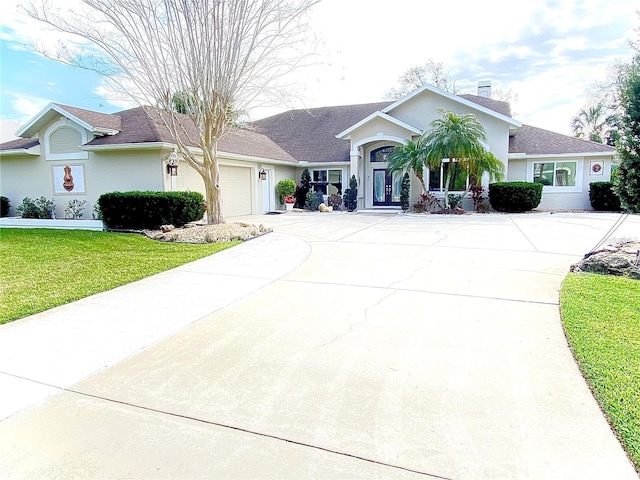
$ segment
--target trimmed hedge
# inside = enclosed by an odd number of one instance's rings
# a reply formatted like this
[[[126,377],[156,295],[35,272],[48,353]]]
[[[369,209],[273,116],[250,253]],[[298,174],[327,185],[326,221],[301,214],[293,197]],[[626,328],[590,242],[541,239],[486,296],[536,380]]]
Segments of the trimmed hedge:
[[[128,192],[112,192],[101,195],[98,200],[103,222],[109,229],[156,229],[162,225],[169,224],[176,226],[181,226],[187,223],[199,220],[203,217],[205,211],[203,195],[197,192],[165,192],[143,191],[130,191]]]
[[[0,217],[7,217],[9,212],[10,206],[10,202],[8,198],[4,196],[0,196]]]
[[[529,211],[537,207],[540,203],[542,196],[543,185],[541,183],[523,182],[497,182],[489,185],[489,200],[492,207],[496,210],[502,212],[522,212]]]
[[[589,197],[592,208],[599,211],[621,211],[621,203],[619,198],[614,191],[612,182],[606,182],[594,182],[590,183]]]

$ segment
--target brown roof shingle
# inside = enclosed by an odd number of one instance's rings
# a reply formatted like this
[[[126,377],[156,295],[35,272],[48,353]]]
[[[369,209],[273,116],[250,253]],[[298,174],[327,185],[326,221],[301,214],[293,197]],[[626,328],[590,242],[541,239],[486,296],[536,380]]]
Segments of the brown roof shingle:
[[[596,153],[611,154],[616,150],[610,146],[565,135],[524,124],[518,130],[516,134],[509,139],[509,153],[523,153],[529,155],[545,155],[578,153]]]
[[[350,141],[334,138],[339,133],[375,112],[383,109],[394,102],[380,102],[376,103],[292,110],[253,122],[252,125],[255,130],[268,136],[298,161],[315,162],[348,162],[350,158]]]
[[[56,103],[55,104],[84,122],[94,127],[102,128],[121,131],[122,129],[121,122],[119,114],[107,114]]]
[[[174,143],[173,138],[168,129],[159,121],[152,120],[143,106],[123,111],[118,113],[122,123],[122,131],[116,135],[101,137],[95,139],[88,143],[89,146],[149,143]],[[217,149],[221,152],[251,156],[255,156],[288,162],[295,162],[295,159],[268,137],[251,129],[232,128],[220,142]],[[197,146],[195,141],[197,134],[195,126],[191,120],[185,115],[180,115],[181,121],[184,128],[182,139],[186,144],[193,147]]]
[[[18,150],[27,149],[40,144],[39,139],[33,139],[19,138],[0,144],[0,151]]]

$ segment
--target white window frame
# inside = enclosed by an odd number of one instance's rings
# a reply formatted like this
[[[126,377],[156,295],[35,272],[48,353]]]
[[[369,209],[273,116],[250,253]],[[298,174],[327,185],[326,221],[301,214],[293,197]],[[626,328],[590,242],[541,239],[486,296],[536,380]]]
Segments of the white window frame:
[[[556,163],[567,163],[571,162],[576,164],[575,181],[575,186],[555,186],[555,173],[553,175],[554,185],[543,185],[543,192],[550,193],[579,193],[583,191],[582,182],[584,161],[580,159],[570,158],[560,158],[556,157],[547,159],[543,158],[530,160],[528,163],[527,176],[527,181],[534,182],[534,177],[535,165],[541,163],[549,164],[554,163],[553,171],[555,172],[556,168]]]
[[[345,187],[344,178],[344,170],[341,168],[332,168],[326,167],[328,168],[316,168],[312,169],[311,174],[311,180],[313,191],[316,192],[314,183],[318,183],[314,181],[314,176],[315,172],[326,172],[326,176],[328,184],[327,187],[327,195],[331,195],[328,192],[328,186],[330,185],[329,178],[329,171],[339,171],[341,180],[342,186],[341,194],[344,194]]]
[[[430,169],[426,169],[428,173],[428,180],[426,184],[429,191],[437,193],[445,193],[444,182],[444,164],[449,162],[449,158],[444,158],[440,164],[440,173],[439,190],[430,190],[430,181],[431,173]],[[465,193],[469,188],[470,176],[467,171],[465,183],[465,190],[450,190],[449,193],[453,194],[460,193],[458,194]],[[453,162],[457,164],[456,159],[453,159]]]

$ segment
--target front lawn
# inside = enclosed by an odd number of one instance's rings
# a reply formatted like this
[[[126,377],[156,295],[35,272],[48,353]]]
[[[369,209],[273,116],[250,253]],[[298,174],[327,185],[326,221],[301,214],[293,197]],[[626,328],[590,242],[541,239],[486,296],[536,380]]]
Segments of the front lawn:
[[[5,229],[0,229],[0,324],[42,311],[158,273],[223,250],[240,242],[208,244],[161,243],[138,235],[76,230],[30,229]]]
[[[566,334],[577,361],[586,379],[637,470],[640,471],[640,281],[618,277],[581,273],[568,275],[563,283],[560,298],[561,312]]]

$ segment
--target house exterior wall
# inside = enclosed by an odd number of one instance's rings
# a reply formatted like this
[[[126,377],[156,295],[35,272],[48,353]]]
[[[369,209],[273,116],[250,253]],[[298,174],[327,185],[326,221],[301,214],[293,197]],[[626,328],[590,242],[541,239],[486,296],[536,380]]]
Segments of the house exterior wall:
[[[121,152],[117,154],[96,154],[91,152],[86,160],[46,160],[43,155],[0,156],[0,193],[10,199],[11,205],[10,215],[17,215],[16,208],[25,197],[36,198],[43,196],[54,201],[56,205],[55,213],[58,218],[63,218],[65,214],[64,210],[69,201],[74,199],[88,201],[84,208],[83,218],[91,218],[93,206],[101,194],[109,191],[140,190],[161,190],[163,186],[161,163],[158,152]],[[56,192],[54,188],[53,172],[54,167],[61,168],[67,166],[82,167],[84,188],[83,192]],[[80,178],[75,178],[76,185],[80,182]]]
[[[533,170],[535,163],[540,162],[550,163],[555,162],[566,162],[575,161],[578,165],[576,183],[576,187],[556,187],[544,186],[541,202],[538,209],[592,209],[589,199],[590,182],[610,181],[613,155],[593,156],[564,155],[560,156],[529,157],[524,159],[515,159],[510,161],[508,181],[525,181],[532,182],[534,178]],[[596,165],[601,168],[594,168]]]
[[[438,109],[443,108],[459,115],[471,113],[475,115],[484,127],[487,134],[487,142],[492,153],[504,163],[507,169],[509,127],[508,123],[493,116],[467,106],[461,103],[425,90],[419,95],[395,108],[388,114],[426,132],[431,128],[431,123],[436,119],[442,117]]]

